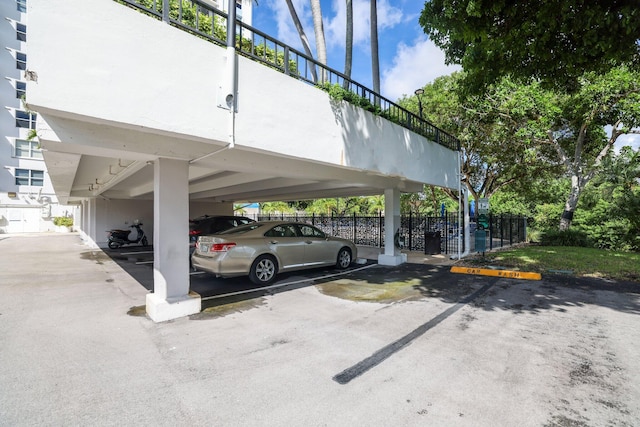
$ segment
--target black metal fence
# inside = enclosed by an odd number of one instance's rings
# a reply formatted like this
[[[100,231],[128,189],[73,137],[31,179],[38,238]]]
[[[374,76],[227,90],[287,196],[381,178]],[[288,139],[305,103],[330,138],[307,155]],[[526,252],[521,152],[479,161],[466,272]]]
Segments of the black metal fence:
[[[464,252],[466,248],[459,224],[458,214],[445,212],[442,216],[430,216],[410,213],[401,216],[401,225],[396,235],[396,244],[409,251],[418,251],[428,253],[456,254],[460,244],[460,251]],[[364,216],[359,215],[339,216],[284,214],[261,214],[253,216],[258,220],[293,220],[302,222],[311,223],[330,235],[349,239],[358,245],[376,247],[381,247],[385,246],[384,223],[384,215]],[[489,227],[486,246],[488,250],[526,241],[526,218],[518,216],[506,215],[489,215]],[[471,253],[474,249],[474,232],[476,228],[475,221],[470,223],[471,235]]]

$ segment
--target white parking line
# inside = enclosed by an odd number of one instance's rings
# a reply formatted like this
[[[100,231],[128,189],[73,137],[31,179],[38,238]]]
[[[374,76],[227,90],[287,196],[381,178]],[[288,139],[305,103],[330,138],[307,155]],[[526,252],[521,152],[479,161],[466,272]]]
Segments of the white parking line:
[[[137,251],[135,252],[124,252],[119,254],[122,255],[127,255],[144,254],[152,254],[155,252],[153,251]]]
[[[155,261],[152,260],[150,261],[142,261],[134,263],[137,265],[146,264],[151,264]]]
[[[351,270],[333,274],[305,279],[300,280],[296,281],[273,285],[268,286],[259,288],[253,288],[242,291],[235,292],[213,296],[209,297],[201,298],[201,301],[203,301],[220,298],[251,293],[258,291],[283,287],[315,280],[330,278],[339,276],[347,274],[353,272],[364,270],[379,264],[372,264],[363,267]]]

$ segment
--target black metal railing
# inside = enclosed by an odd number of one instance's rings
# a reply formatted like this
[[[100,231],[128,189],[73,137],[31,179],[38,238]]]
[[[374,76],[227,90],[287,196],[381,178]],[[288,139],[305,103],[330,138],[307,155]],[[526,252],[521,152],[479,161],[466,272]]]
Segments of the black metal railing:
[[[454,255],[458,253],[458,244],[462,253],[466,250],[464,238],[460,233],[458,214],[446,212],[439,216],[430,216],[412,213],[401,215],[401,224],[398,234],[402,242],[402,248],[411,251],[427,252],[432,248],[433,238],[440,241],[436,243],[437,253]],[[384,218],[382,214],[365,216],[356,214],[345,216],[323,215],[275,214],[260,214],[253,217],[258,220],[292,220],[313,224],[329,235],[345,238],[351,240],[358,245],[376,247],[385,247]],[[488,243],[485,247],[489,250],[526,241],[526,218],[512,215],[490,215],[490,225],[487,235]],[[471,222],[471,243],[470,252],[474,251],[474,240],[475,222]]]
[[[359,106],[369,110],[440,145],[456,151],[460,150],[460,144],[458,139],[408,110],[368,88],[351,79],[342,73],[318,62],[311,57],[236,19],[236,49],[239,54],[262,63],[287,75],[312,85],[327,88],[327,85],[338,85],[359,97]],[[226,33],[228,14],[211,6],[202,0],[114,0],[120,3],[128,5],[186,31],[220,45],[226,46]]]

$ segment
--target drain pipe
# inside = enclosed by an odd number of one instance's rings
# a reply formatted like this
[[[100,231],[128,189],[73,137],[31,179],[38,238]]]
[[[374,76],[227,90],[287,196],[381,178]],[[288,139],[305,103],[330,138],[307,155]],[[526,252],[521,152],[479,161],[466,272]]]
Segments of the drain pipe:
[[[222,83],[218,86],[217,101],[217,107],[229,110],[228,133],[228,143],[224,147],[189,161],[189,164],[192,164],[226,150],[234,148],[235,144],[235,122],[237,99],[237,86],[238,82],[237,71],[237,56],[235,48],[236,30],[236,0],[228,0],[227,23],[227,43],[226,47],[227,55],[226,74]]]
[[[237,101],[237,56],[235,47],[236,39],[236,0],[228,0],[227,37],[227,72],[225,90],[219,92],[220,96],[224,94],[224,104],[221,108],[228,108],[230,112],[229,129],[229,149],[235,145],[235,117]]]

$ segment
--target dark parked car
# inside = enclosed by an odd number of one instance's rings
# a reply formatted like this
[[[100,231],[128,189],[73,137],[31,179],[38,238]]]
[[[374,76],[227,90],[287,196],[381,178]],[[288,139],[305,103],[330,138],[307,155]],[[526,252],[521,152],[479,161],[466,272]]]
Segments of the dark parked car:
[[[193,252],[198,236],[203,235],[215,234],[237,226],[247,224],[251,222],[255,222],[253,219],[241,216],[225,215],[205,215],[200,217],[190,220],[190,229],[189,233],[190,243],[190,252]]]

